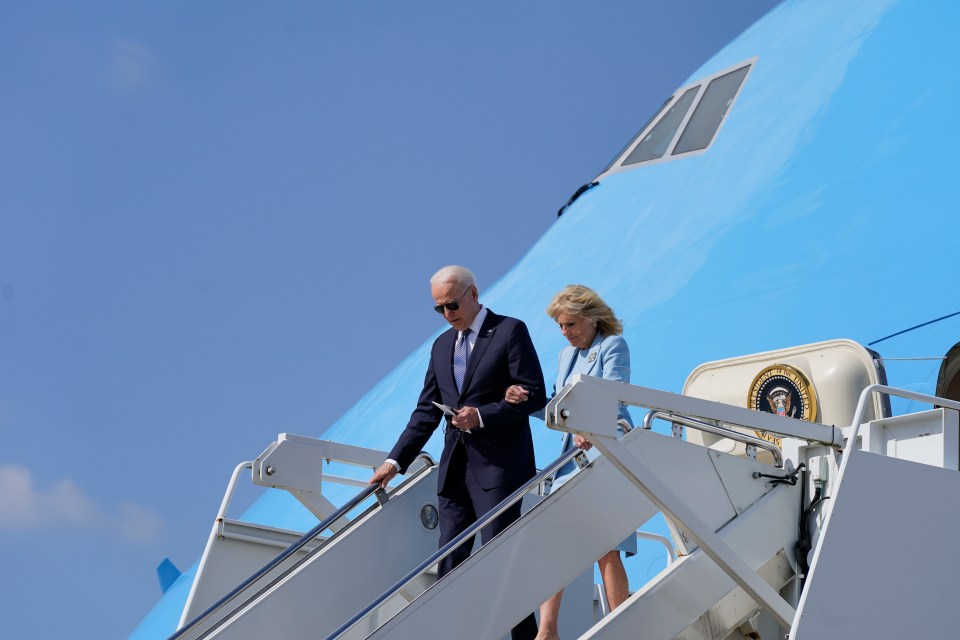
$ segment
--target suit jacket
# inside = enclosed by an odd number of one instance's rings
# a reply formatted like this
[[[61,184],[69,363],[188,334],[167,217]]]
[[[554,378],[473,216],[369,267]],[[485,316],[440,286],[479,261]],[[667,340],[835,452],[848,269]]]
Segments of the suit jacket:
[[[484,425],[464,434],[450,424],[446,430],[439,469],[438,492],[442,494],[448,481],[462,482],[462,478],[447,478],[449,459],[455,445],[462,438],[469,465],[478,483],[485,489],[500,487],[517,488],[535,474],[534,452],[528,416],[546,405],[545,385],[539,361],[525,324],[517,319],[498,315],[488,310],[469,358],[461,392],[457,392],[452,365],[454,348],[458,332],[452,328],[440,335],[433,344],[429,364],[417,406],[389,457],[399,463],[401,472],[405,471],[422,449],[443,418],[442,412],[433,405],[433,401],[453,407],[473,406],[479,409]],[[504,401],[505,389],[512,384],[520,384],[529,391],[528,400],[513,406]]]

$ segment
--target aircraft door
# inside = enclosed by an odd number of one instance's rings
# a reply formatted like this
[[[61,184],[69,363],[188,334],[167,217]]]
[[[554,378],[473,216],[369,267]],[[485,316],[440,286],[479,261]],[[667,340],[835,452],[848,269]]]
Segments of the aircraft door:
[[[947,353],[941,366],[938,377],[936,391],[936,395],[943,398],[960,401],[960,366],[960,342],[957,342]]]

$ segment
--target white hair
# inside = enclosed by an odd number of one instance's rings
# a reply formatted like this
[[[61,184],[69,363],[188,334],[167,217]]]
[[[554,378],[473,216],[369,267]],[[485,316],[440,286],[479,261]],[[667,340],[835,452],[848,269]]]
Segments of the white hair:
[[[473,273],[464,267],[456,265],[450,265],[440,268],[430,279],[430,286],[434,287],[440,284],[451,282],[458,284],[464,287],[476,287],[476,279]]]

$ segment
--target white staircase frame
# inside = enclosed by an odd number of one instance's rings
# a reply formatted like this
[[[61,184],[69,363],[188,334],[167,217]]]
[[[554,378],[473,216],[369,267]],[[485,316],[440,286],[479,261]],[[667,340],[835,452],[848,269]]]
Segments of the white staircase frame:
[[[672,564],[582,638],[627,638],[640,627],[649,638],[697,637],[699,626],[725,635],[741,624],[753,624],[760,608],[785,631],[797,623],[798,613],[781,594],[796,567],[792,543],[797,536],[802,486],[767,481],[777,472],[783,480],[797,476],[789,459],[783,472],[753,459],[734,456],[640,429],[619,439],[616,430],[617,407],[621,404],[644,407],[694,427],[734,427],[771,433],[832,449],[841,460],[835,492],[854,455],[873,455],[857,450],[860,426],[869,398],[876,393],[896,395],[960,410],[960,403],[874,384],[863,390],[852,427],[843,429],[588,376],[577,376],[549,402],[545,412],[549,428],[584,435],[604,454],[433,587],[427,573],[450,545],[432,555],[326,638],[419,639],[426,629],[457,629],[458,640],[497,638],[553,593],[571,582],[609,548],[660,510],[692,552]],[[209,635],[251,640],[267,633],[292,638],[323,637],[330,625],[307,621],[278,627],[276,622],[291,605],[290,592],[296,604],[288,615],[302,616],[309,603],[302,595],[316,589],[320,576],[296,585],[296,571],[248,604],[234,622]],[[371,551],[363,566],[379,568],[384,550],[376,551],[376,540],[359,535],[360,528],[343,537]],[[951,417],[949,443],[958,443],[956,416]],[[259,471],[273,477],[277,469],[260,463]],[[826,525],[816,547],[818,554],[826,536]],[[827,525],[832,514],[832,501],[824,514]],[[520,499],[529,486],[507,499]],[[797,587],[792,587],[791,600],[798,601]],[[355,598],[344,613],[357,610]],[[452,544],[472,536],[472,528]],[[507,500],[486,517],[502,511]],[[798,597],[801,610],[807,592]],[[816,554],[809,575],[815,574]],[[863,444],[871,443],[869,430]]]
[[[724,404],[588,376],[578,375],[553,398],[546,408],[547,424],[551,428],[584,435],[645,495],[740,587],[759,604],[784,628],[789,628],[795,616],[795,609],[750,567],[703,519],[642,461],[619,441],[615,429],[609,426],[615,422],[619,403],[642,407],[785,435],[835,446],[843,444],[841,429]]]
[[[551,594],[562,588],[598,558],[660,510],[641,492],[635,490],[607,458],[599,458],[481,549],[449,575],[369,636],[371,640],[419,638],[424,628],[457,628],[458,640],[487,640],[500,637]],[[655,473],[667,478],[678,494],[711,530],[718,530],[774,489],[766,480],[754,478],[752,473],[772,470],[768,465],[709,450],[696,445],[637,428],[622,438],[626,452],[646,460]],[[800,506],[795,498],[790,506],[795,513]],[[734,588],[731,582],[721,596]],[[694,612],[693,620],[705,609]]]

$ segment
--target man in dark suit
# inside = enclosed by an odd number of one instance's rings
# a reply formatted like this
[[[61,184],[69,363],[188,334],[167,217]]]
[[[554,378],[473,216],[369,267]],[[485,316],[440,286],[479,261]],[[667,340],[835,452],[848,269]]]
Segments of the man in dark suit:
[[[440,542],[441,548],[535,475],[534,452],[528,417],[544,407],[547,400],[541,366],[526,327],[520,320],[496,314],[480,305],[475,278],[468,269],[452,265],[439,270],[430,281],[435,308],[452,327],[435,340],[422,391],[416,409],[385,463],[378,468],[370,482],[384,486],[399,472],[405,472],[444,417],[434,402],[450,406],[456,414],[447,418],[438,479]],[[520,516],[520,502],[480,531],[483,544]],[[469,556],[472,545],[468,540],[438,566],[440,578]],[[537,629],[533,613],[512,629],[513,640],[534,639]],[[526,400],[516,405],[504,402],[505,389],[516,383],[531,391]]]

